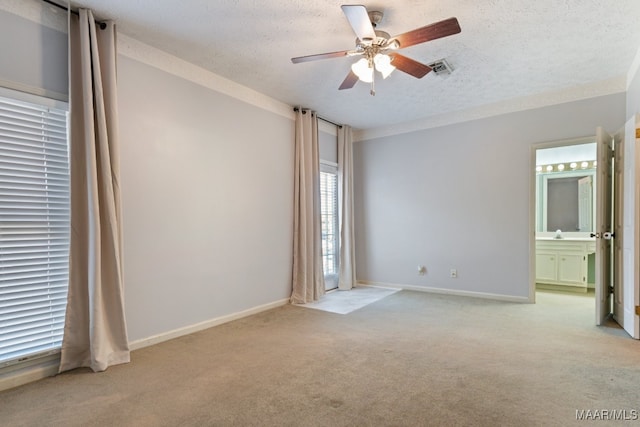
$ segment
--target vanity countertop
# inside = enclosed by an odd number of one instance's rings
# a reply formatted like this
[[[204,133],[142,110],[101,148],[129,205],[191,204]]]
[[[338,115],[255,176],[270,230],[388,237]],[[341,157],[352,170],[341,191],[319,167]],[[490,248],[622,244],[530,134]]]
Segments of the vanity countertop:
[[[558,239],[554,237],[536,237],[536,241],[578,241],[582,242],[595,241],[595,238],[585,237],[565,237]]]

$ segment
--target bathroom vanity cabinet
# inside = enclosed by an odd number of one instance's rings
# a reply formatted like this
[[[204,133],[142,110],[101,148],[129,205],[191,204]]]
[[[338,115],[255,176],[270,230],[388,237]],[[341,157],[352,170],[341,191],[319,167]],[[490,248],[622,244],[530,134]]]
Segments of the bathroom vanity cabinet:
[[[536,283],[556,285],[562,285],[576,287],[587,288],[588,266],[589,254],[595,253],[595,241],[591,239],[536,239]]]

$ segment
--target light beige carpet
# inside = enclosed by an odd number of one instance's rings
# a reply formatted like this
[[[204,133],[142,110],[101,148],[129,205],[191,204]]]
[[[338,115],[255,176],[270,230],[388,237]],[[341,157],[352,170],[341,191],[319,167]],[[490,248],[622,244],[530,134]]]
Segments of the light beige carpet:
[[[633,425],[637,422],[577,421],[575,411],[640,410],[640,345],[614,325],[595,327],[593,298],[539,293],[537,305],[512,303],[401,291],[345,315],[288,305],[134,352],[130,364],[111,367],[107,372],[95,374],[80,370],[0,393],[0,423],[4,426],[520,426]]]

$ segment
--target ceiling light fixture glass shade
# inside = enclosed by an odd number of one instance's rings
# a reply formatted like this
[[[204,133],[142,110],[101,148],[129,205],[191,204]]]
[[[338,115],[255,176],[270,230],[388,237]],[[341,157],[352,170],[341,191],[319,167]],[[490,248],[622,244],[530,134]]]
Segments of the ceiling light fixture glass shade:
[[[374,62],[376,70],[380,72],[385,79],[391,74],[396,67],[391,64],[391,58],[387,55],[382,54],[378,53],[374,58]]]
[[[362,58],[351,66],[352,70],[358,77],[362,81],[370,84],[373,80],[373,68],[369,66],[369,62],[366,58]]]
[[[373,75],[375,69],[382,74],[383,78],[386,78],[397,68],[391,64],[391,59],[388,55],[377,53],[371,62],[368,58],[362,58],[352,65],[351,69],[358,77],[362,82],[371,83],[373,80]]]

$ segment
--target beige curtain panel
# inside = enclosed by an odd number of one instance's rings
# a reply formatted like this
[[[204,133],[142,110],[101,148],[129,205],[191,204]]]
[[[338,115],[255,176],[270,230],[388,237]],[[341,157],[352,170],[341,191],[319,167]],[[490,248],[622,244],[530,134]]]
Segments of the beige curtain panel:
[[[338,129],[338,173],[339,181],[338,188],[340,204],[339,218],[340,230],[340,255],[338,288],[341,290],[350,290],[356,285],[355,258],[354,215],[353,188],[353,153],[352,130],[350,126],[344,125]]]
[[[128,362],[130,358],[125,320],[123,293],[121,210],[120,203],[116,79],[116,32],[114,23],[106,23],[98,29],[91,11],[81,9],[78,16],[69,14],[70,109],[71,231],[68,299],[61,357],[60,372],[80,367],[88,367],[95,371],[102,371],[111,365]]]
[[[293,287],[290,301],[295,304],[302,304],[317,301],[325,292],[325,288],[322,261],[320,194],[320,176],[318,134],[318,120],[315,112],[298,109],[296,113],[295,128],[294,206],[293,278]]]

